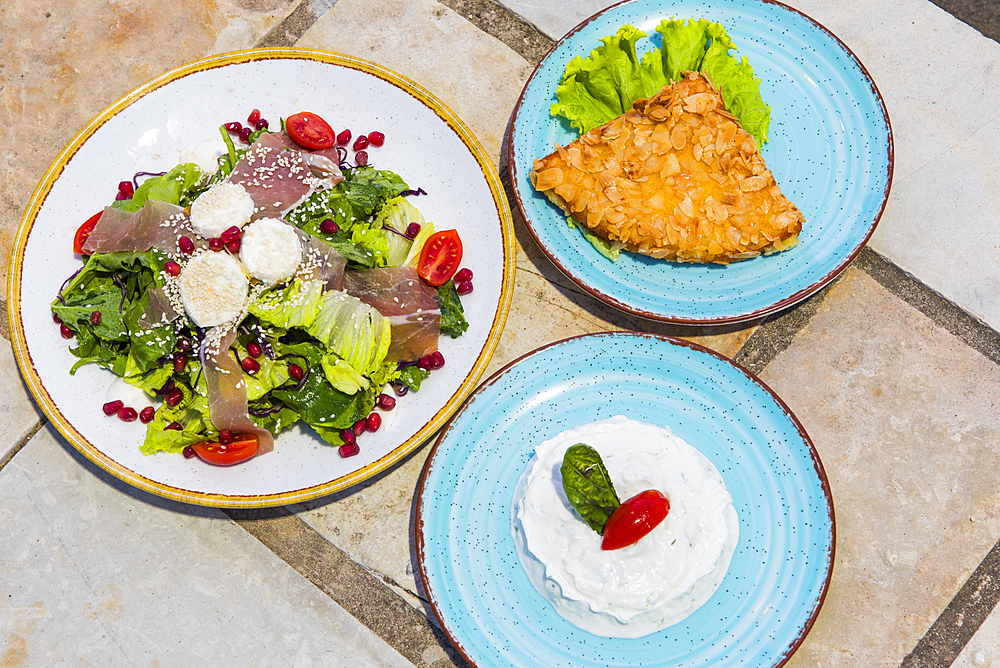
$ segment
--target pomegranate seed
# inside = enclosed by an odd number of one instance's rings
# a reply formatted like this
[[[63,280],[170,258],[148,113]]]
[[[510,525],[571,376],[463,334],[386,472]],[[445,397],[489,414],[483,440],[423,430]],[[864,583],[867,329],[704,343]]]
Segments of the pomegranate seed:
[[[355,141],[352,147],[353,151],[359,151],[363,150],[367,148],[369,144],[368,138],[364,135],[360,135]]]
[[[167,392],[164,398],[164,402],[170,407],[176,407],[183,400],[184,396],[183,392],[179,388],[174,388]]]
[[[339,133],[336,138],[339,145],[346,145],[350,140],[352,135],[350,129],[346,129]]]
[[[251,357],[255,358],[259,358],[263,352],[263,349],[259,342],[254,341],[250,341],[247,345],[247,352]]]
[[[296,381],[300,381],[304,376],[304,371],[300,365],[294,363],[288,364],[288,372],[290,377]]]
[[[183,456],[187,459],[190,459],[196,456],[196,454],[191,446],[186,446],[182,451]]]
[[[269,125],[268,121],[264,119],[259,119],[254,126],[256,130],[261,130],[268,129]]]
[[[258,121],[260,120],[261,116],[259,109],[253,109],[248,118],[247,123],[252,126],[255,126]]]
[[[250,144],[249,137],[252,132],[252,128],[246,127],[242,127],[239,132],[239,138],[243,143]]]
[[[117,415],[121,421],[130,422],[137,420],[138,415],[134,408],[129,407],[122,407],[117,411]]]
[[[187,362],[187,356],[182,354],[175,356],[173,362],[173,366],[175,373],[181,373],[185,370]]]
[[[138,415],[139,420],[144,424],[147,424],[153,420],[155,415],[155,410],[152,406],[147,406],[140,411]]]
[[[182,270],[180,265],[176,262],[172,260],[168,260],[164,266],[164,271],[168,274],[175,277],[180,275]]]
[[[454,275],[453,280],[457,283],[467,281],[471,281],[473,278],[473,273],[470,269],[466,268],[462,268]]]
[[[360,452],[360,448],[356,442],[352,441],[353,442],[346,443],[338,448],[338,451],[341,457],[345,458],[355,456]]]
[[[340,229],[336,222],[328,218],[323,220],[320,226],[320,230],[325,234],[336,234]]]
[[[366,430],[366,420],[364,419],[359,420],[353,425],[352,430],[355,436],[359,436],[363,434]]]
[[[246,373],[250,374],[254,374],[260,370],[260,365],[257,361],[252,358],[248,357],[244,357],[241,362],[241,366]]]
[[[340,435],[342,440],[346,443],[354,443],[356,439],[355,435],[352,429],[349,428],[341,430]]]
[[[221,251],[225,245],[222,239],[214,238],[209,241],[209,247],[211,251],[217,252]]]
[[[70,339],[75,336],[75,332],[71,329],[64,323],[60,323],[60,333],[63,339]]]
[[[53,313],[52,316],[53,322],[56,324],[62,324],[62,320],[61,319],[57,314]]]
[[[104,413],[109,416],[116,414],[118,410],[124,406],[123,402],[119,400],[114,400],[104,404],[102,408]]]
[[[186,255],[190,254],[194,251],[195,247],[194,243],[189,237],[185,236],[178,237],[178,245],[179,249],[182,253]]]
[[[368,165],[368,155],[366,151],[362,150],[356,153],[355,158],[356,165],[359,167],[363,167]]]
[[[176,430],[180,431],[183,430],[183,426],[177,421],[174,421],[163,428],[166,430]]]
[[[460,295],[465,295],[471,293],[473,290],[473,283],[470,281],[462,281],[456,285],[456,292]]]
[[[228,132],[232,134],[238,135],[243,128],[242,124],[238,122],[225,123],[225,127]]]
[[[182,351],[186,351],[190,350],[192,346],[191,342],[187,339],[182,337],[177,339],[177,346],[178,350]]]
[[[407,226],[405,236],[410,239],[413,239],[420,233],[421,227],[419,223],[413,222]]]
[[[369,432],[376,432],[380,427],[382,423],[382,419],[379,414],[372,412],[366,420],[366,427]]]
[[[228,429],[222,429],[219,434],[219,443],[223,445],[227,445],[232,443],[234,439],[234,436],[232,431]]]
[[[241,245],[241,240],[237,239],[239,240],[232,241],[225,244],[228,251],[234,255],[238,255],[240,251]]]
[[[90,323],[94,326],[99,325],[102,319],[102,315],[100,311],[96,310],[91,312],[89,319]]]
[[[372,146],[378,147],[382,146],[384,142],[385,136],[382,132],[374,131],[368,134],[368,140]]]
[[[225,244],[241,239],[242,235],[241,229],[237,226],[233,225],[221,233],[220,238]]]
[[[378,407],[384,410],[391,410],[395,407],[396,403],[396,399],[389,395],[383,393],[378,396],[377,401]]]
[[[422,369],[427,370],[434,370],[439,369],[445,365],[444,357],[440,351],[436,351],[425,356],[418,362],[418,366]]]
[[[130,199],[134,194],[134,187],[131,181],[123,181],[119,183],[118,188],[119,193],[123,195],[125,199]]]

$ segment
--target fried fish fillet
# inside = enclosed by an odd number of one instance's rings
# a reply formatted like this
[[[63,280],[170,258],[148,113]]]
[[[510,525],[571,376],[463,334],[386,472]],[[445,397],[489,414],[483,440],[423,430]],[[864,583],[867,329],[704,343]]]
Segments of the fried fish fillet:
[[[705,76],[687,71],[682,80],[666,86],[651,98],[637,100],[627,113],[582,135],[578,140],[535,162],[530,177],[533,186],[593,233],[617,247],[671,261],[727,263],[794,247],[804,219],[802,213],[783,195],[757,149],[755,141],[725,109],[721,95]]]

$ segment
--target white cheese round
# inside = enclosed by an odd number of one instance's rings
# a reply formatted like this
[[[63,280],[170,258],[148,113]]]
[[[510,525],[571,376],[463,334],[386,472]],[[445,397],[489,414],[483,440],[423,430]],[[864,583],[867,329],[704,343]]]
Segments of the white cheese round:
[[[705,456],[667,429],[618,416],[569,430],[539,445],[515,489],[512,530],[520,560],[536,590],[550,601],[560,615],[578,627],[600,636],[638,638],[678,623],[708,601],[723,580],[738,541],[738,519],[728,491],[717,469]],[[621,502],[647,489],[659,489],[670,501],[670,510],[665,520],[635,544],[618,550],[601,550],[601,537],[573,510],[563,490],[560,469],[566,449],[580,442],[593,447],[601,456]]]
[[[191,206],[190,221],[192,226],[198,234],[207,239],[218,237],[226,230],[234,226],[241,228],[247,224],[254,212],[254,202],[242,185],[223,181],[214,185],[195,199]]]
[[[261,218],[248,226],[244,231],[241,244],[240,257],[250,275],[266,283],[271,283],[292,277],[302,260],[302,247],[295,230],[292,226],[274,218]]]
[[[240,263],[232,256],[225,252],[203,252],[192,257],[184,266],[178,280],[181,299],[186,312],[191,319],[200,327],[210,327],[229,322],[241,313],[248,295],[249,281]]]

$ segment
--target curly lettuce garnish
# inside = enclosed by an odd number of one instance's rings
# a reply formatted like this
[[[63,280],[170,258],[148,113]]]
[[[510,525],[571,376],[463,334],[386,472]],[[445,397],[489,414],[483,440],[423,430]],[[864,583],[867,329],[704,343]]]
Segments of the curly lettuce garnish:
[[[729,53],[737,48],[721,25],[704,19],[691,20],[665,20],[655,29],[662,39],[662,47],[653,49],[639,56],[635,47],[640,40],[647,37],[646,33],[630,25],[623,25],[615,35],[602,38],[602,44],[586,58],[576,57],[568,64],[556,93],[557,101],[550,110],[554,116],[563,116],[582,134],[611,120],[629,110],[635,100],[652,96],[669,83],[680,80],[683,71],[703,72],[722,93],[728,111],[738,118],[743,128],[762,146],[768,139],[770,109],[760,95],[760,81],[745,57],[739,59]]]

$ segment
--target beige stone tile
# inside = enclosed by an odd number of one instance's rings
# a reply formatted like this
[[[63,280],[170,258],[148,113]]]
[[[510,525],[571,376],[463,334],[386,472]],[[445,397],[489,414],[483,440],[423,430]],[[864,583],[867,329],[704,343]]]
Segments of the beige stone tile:
[[[831,589],[815,626],[789,667],[899,666],[994,544],[1000,527],[994,471],[1000,463],[1000,368],[890,294],[860,270],[849,269],[786,351],[778,355],[760,375],[784,400],[809,432],[825,465],[834,499],[837,523],[837,550]]]
[[[436,96],[469,126],[496,165],[508,120],[525,81],[533,69],[524,59],[497,40],[484,33],[453,11],[433,0],[386,0],[376,3],[365,0],[340,0],[297,42],[296,47],[331,50],[378,63],[412,80]]]
[[[7,264],[15,232],[28,199],[47,167],[69,140],[96,114],[133,88],[170,69],[216,52],[251,47],[294,8],[300,0],[175,0],[161,4],[133,0],[20,0],[0,6],[0,47],[5,53],[0,69],[0,193],[0,298],[6,298]]]
[[[406,668],[412,664],[220,511],[154,499],[116,483],[111,484],[90,465],[83,465],[51,428],[45,428],[0,471],[0,528],[6,545],[0,554],[0,664],[22,668],[47,668],[58,665],[123,666],[297,666]]]
[[[6,461],[23,440],[38,428],[44,416],[35,404],[23,382],[11,345],[8,341],[0,337],[0,388],[4,388],[0,397],[0,464]]]

